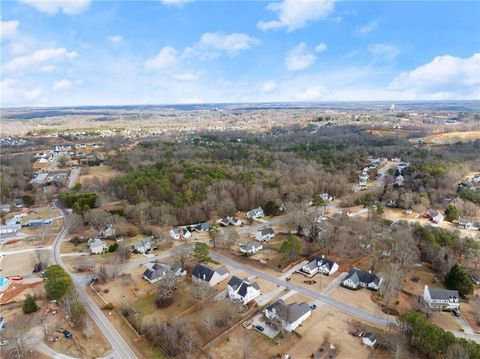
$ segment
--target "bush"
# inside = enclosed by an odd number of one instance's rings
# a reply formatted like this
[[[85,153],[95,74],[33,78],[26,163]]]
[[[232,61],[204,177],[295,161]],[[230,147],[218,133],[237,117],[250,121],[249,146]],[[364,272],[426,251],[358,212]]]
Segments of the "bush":
[[[110,252],[114,252],[118,249],[119,245],[119,244],[115,242],[116,243],[114,243],[108,247],[108,251]]]
[[[455,220],[458,220],[459,216],[459,210],[453,205],[449,205],[446,209],[444,213],[445,213],[445,217],[447,221],[452,222]]]
[[[112,303],[107,303],[107,304],[103,306],[104,311],[105,310],[109,310],[110,311],[114,309],[114,304]]]
[[[23,313],[26,314],[30,314],[35,312],[39,309],[36,303],[34,298],[29,294],[27,294],[26,298],[23,304]]]

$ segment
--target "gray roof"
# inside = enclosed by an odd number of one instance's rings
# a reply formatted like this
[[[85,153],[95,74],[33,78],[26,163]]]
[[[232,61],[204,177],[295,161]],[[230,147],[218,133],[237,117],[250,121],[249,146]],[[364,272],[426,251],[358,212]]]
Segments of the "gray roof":
[[[246,249],[247,251],[252,250],[254,249],[263,246],[259,243],[257,242],[248,242],[248,243],[240,245],[240,247]]]
[[[281,307],[286,307],[286,318],[281,318],[290,323],[294,322],[307,313],[311,311],[310,306],[306,302],[298,303],[293,303],[286,305],[282,299],[280,299],[265,308],[270,311],[274,309],[279,313],[284,312],[277,310]]]
[[[158,263],[155,263],[152,267],[151,269],[148,269],[142,274],[146,277],[151,280],[163,277],[165,276],[167,272],[171,270],[171,267],[167,265]]]
[[[378,285],[380,281],[380,278],[373,273],[363,271],[358,269],[352,268],[347,275],[344,280],[350,279],[352,282],[356,283],[360,282],[365,284],[374,283]]]
[[[235,290],[237,290],[242,283],[243,281],[239,278],[233,275],[227,284],[233,288]]]
[[[371,342],[374,342],[376,339],[376,337],[374,333],[370,332],[365,332],[363,336],[364,338],[368,338]]]
[[[209,282],[213,276],[215,272],[222,276],[229,273],[225,266],[220,267],[214,270],[201,264],[197,264],[194,269],[191,275],[199,279]]]
[[[90,248],[95,247],[103,247],[104,245],[102,241],[100,239],[96,238],[92,238],[88,240],[88,244]]]
[[[272,234],[274,234],[274,232],[273,228],[269,227],[270,228],[265,228],[261,230],[261,234],[262,236]]]
[[[430,295],[432,299],[442,300],[459,299],[459,294],[457,290],[450,290],[438,288],[428,288]]]

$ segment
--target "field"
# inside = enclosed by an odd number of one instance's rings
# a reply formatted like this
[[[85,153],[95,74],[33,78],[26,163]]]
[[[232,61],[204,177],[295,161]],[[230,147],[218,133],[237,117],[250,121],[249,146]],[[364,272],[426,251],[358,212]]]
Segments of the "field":
[[[450,132],[432,135],[422,138],[421,142],[432,145],[442,145],[473,141],[479,139],[480,139],[480,131],[466,131],[464,132]]]
[[[108,166],[94,166],[90,167],[85,167],[82,172],[79,178],[79,182],[83,185],[88,182],[89,182],[95,178],[105,181],[121,175],[121,173],[115,170]]]

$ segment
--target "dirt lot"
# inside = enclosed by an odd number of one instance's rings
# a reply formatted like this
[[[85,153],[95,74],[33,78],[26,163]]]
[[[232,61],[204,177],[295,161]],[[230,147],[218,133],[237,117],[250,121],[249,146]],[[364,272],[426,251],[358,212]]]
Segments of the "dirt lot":
[[[1,260],[0,265],[2,276],[14,276],[18,275],[23,276],[28,276],[32,275],[33,266],[36,261],[34,252],[24,252],[15,254],[7,255]]]
[[[342,287],[338,287],[332,291],[330,297],[352,306],[369,312],[377,315],[382,316],[383,314],[380,308],[376,303],[372,301],[371,296],[376,294],[370,290],[364,288],[356,290],[352,290]]]
[[[298,334],[292,333],[281,339],[278,346],[264,335],[254,330],[248,330],[241,326],[236,327],[230,334],[208,348],[208,355],[214,358],[269,358],[278,354],[282,355],[288,352],[293,358],[305,359],[310,357],[312,353],[323,343],[326,338],[341,349],[338,358],[350,359],[355,358],[368,358],[371,353],[370,349],[363,346],[360,339],[348,334],[349,326],[349,317],[326,306],[322,306],[313,312],[311,317],[297,330]],[[286,302],[299,301],[305,298],[294,294]],[[248,348],[255,348],[254,353]],[[379,353],[383,358],[383,353]]]
[[[427,144],[437,145],[450,144],[461,142],[466,142],[473,141],[480,138],[480,131],[468,131],[464,132],[452,132],[437,134],[429,136],[423,138],[422,141]]]
[[[93,358],[106,355],[110,350],[110,346],[91,319],[86,316],[84,324],[81,328],[74,328],[66,319],[66,313],[55,304],[50,303],[46,300],[36,300],[40,310],[33,314],[27,315],[22,314],[21,304],[17,304],[2,306],[2,314],[5,318],[7,323],[7,328],[14,328],[17,324],[22,326],[22,333],[30,332],[29,337],[34,341],[43,341],[44,329],[47,333],[47,339],[50,338],[58,337],[58,341],[53,343],[47,340],[46,342],[54,351],[76,357],[89,358]],[[64,328],[72,332],[73,336],[73,340],[68,340],[64,338],[62,334],[58,332],[59,328]],[[42,317],[45,318],[42,326],[39,321]],[[8,337],[8,330],[1,334]],[[48,308],[55,310],[55,314]]]
[[[94,166],[90,167],[82,168],[82,172],[79,178],[79,181],[82,185],[96,177],[100,180],[108,180],[115,177],[120,176],[122,173],[113,169],[108,166]]]

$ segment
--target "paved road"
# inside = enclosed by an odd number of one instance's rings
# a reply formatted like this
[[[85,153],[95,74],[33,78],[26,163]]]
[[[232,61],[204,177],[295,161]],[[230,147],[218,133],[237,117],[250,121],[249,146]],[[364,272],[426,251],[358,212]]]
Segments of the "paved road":
[[[109,342],[112,348],[113,353],[107,357],[123,359],[134,359],[138,357],[135,354],[113,325],[89,295],[86,290],[87,277],[83,276],[78,276],[72,275],[64,263],[60,252],[61,244],[68,231],[68,214],[64,208],[57,204],[56,207],[60,209],[64,218],[64,223],[62,228],[55,239],[52,245],[52,262],[59,265],[68,273],[72,276],[79,296],[84,305],[87,312]]]
[[[362,319],[375,324],[385,326],[392,323],[385,317],[381,317],[335,300],[314,290],[297,285],[243,264],[237,262],[229,258],[213,252],[210,252],[210,257],[217,261],[232,267],[254,275],[269,281],[280,286],[284,287],[315,299],[332,306],[348,314]]]
[[[72,188],[76,183],[78,179],[80,172],[80,168],[76,167],[77,168],[73,168],[71,171],[69,178],[68,188]]]

